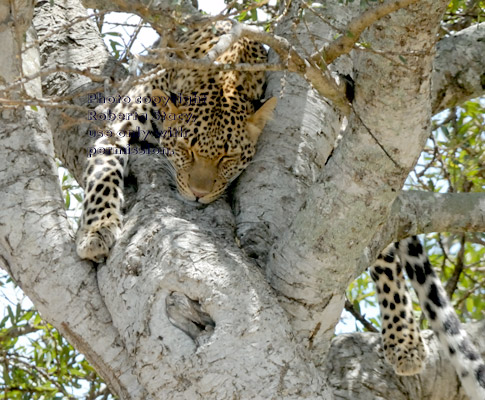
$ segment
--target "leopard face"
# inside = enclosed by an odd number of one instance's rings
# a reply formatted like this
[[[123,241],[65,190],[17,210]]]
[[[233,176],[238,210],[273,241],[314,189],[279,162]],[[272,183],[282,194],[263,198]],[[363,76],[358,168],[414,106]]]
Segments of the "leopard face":
[[[172,120],[166,119],[163,123],[163,134],[160,139],[161,146],[167,150],[167,156],[174,169],[178,192],[187,200],[207,204],[217,199],[225,190],[230,183],[244,170],[255,154],[257,140],[266,122],[270,117],[276,104],[275,97],[269,100],[255,112],[252,104],[240,101],[234,96],[229,97],[221,96],[219,88],[209,93],[205,105],[176,106],[173,102],[159,109],[163,112],[180,117]],[[151,95],[160,95],[160,91],[154,90]]]

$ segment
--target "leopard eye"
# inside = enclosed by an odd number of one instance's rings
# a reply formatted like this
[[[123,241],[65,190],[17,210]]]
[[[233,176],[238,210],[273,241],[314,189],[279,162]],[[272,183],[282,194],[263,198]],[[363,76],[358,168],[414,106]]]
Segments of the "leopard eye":
[[[186,157],[192,159],[190,160],[194,160],[194,153],[191,149],[185,148],[187,149],[182,150],[184,155],[186,155]]]
[[[193,153],[189,146],[183,141],[178,141],[176,146],[178,151],[183,154],[189,155],[189,156],[193,157]]]
[[[189,147],[185,141],[181,140],[177,140],[177,141],[176,145],[178,149],[185,151],[189,151]]]
[[[225,155],[220,158],[218,164],[221,165],[232,161],[235,162],[239,159],[240,155],[238,154],[233,154],[229,155]]]

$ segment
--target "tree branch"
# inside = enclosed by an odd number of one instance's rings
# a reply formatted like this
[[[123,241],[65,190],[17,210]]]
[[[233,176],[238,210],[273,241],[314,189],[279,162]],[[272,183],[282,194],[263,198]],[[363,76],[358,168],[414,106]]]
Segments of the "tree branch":
[[[191,398],[195,388],[206,398],[233,398],[243,386],[248,398],[284,398],[283,392],[294,391],[305,398],[328,397],[321,375],[295,343],[287,317],[261,273],[243,253],[233,239],[233,215],[228,203],[221,199],[202,208],[178,200],[170,186],[170,178],[161,173],[163,160],[152,157],[132,157],[130,170],[137,177],[138,189],[133,207],[128,211],[122,236],[112,250],[106,264],[99,269],[98,282],[113,320],[137,365],[143,366],[138,378],[148,393],[160,398]],[[213,329],[203,329],[200,310]],[[267,382],[263,390],[253,382],[261,380]],[[237,360],[237,369],[245,373],[234,375],[233,364]],[[279,377],[298,375],[298,379],[289,378],[279,381]],[[179,371],[183,371],[183,380],[179,379]]]
[[[133,390],[143,387],[148,392],[135,394],[149,398],[147,393],[157,398],[169,398],[194,394],[194,387],[208,398],[223,398],[237,396],[241,382],[257,397],[279,398],[281,393],[298,392],[309,398],[319,396],[328,397],[322,377],[295,344],[286,314],[279,306],[270,287],[265,281],[260,272],[234,243],[234,225],[232,213],[227,204],[222,200],[201,209],[175,199],[175,194],[168,184],[169,179],[162,171],[163,161],[154,157],[134,157],[130,162],[130,172],[138,178],[136,193],[125,193],[125,198],[130,205],[125,216],[123,235],[112,250],[106,265],[99,266],[97,273],[97,284],[112,318],[110,322],[122,336],[120,342],[127,346],[132,359],[125,364],[130,373],[137,374],[137,383],[133,385]],[[196,343],[168,319],[175,314],[172,309],[168,315],[166,300],[174,292],[178,292],[200,306],[216,324],[213,334],[198,338]],[[60,61],[69,65],[109,60],[103,53],[87,53],[86,33],[81,30],[79,36],[69,33],[69,40],[50,41],[46,46],[46,64]],[[85,127],[80,127],[78,131],[62,131],[65,138],[59,137],[56,150],[65,151],[66,165],[77,168],[76,155],[82,155],[82,143],[75,138],[85,134]],[[45,90],[52,94],[65,93],[70,95],[83,85],[56,75],[44,80]],[[78,348],[88,347],[84,337],[69,326],[61,326]],[[234,376],[230,367],[234,357],[238,357],[243,376]],[[259,379],[268,382],[262,394],[252,383]],[[51,113],[49,117],[54,126],[59,124],[58,115]],[[42,20],[35,25],[43,32]],[[120,379],[130,377],[127,370]],[[104,304],[96,309],[104,311]],[[93,35],[87,25],[87,33]],[[63,148],[69,143],[71,148]]]
[[[454,293],[457,288],[458,283],[465,266],[465,250],[466,236],[462,232],[460,240],[460,248],[457,255],[456,260],[453,266],[453,271],[451,276],[447,282],[445,286],[445,290],[449,298],[452,299]]]
[[[373,261],[381,250],[390,243],[417,234],[437,232],[453,232],[457,233],[470,232],[485,232],[485,193],[436,193],[420,191],[402,191],[393,203],[387,220],[381,229],[377,231],[360,260],[358,269],[363,270],[369,266],[369,261]]]
[[[141,61],[152,64],[156,63],[164,66],[164,68],[168,68],[181,69],[179,68],[198,70],[225,71],[232,70],[249,72],[260,71],[282,71],[287,69],[286,65],[282,63],[242,63],[230,64],[232,63],[222,64],[217,62],[206,60],[205,58],[199,59],[181,59],[175,56],[167,57],[163,54],[175,49],[155,49],[152,53],[158,53],[158,56],[143,56],[139,57]]]
[[[7,328],[5,332],[1,332],[0,335],[0,341],[3,341],[7,339],[17,338],[37,331],[39,329],[32,325],[28,324],[25,325],[16,327]]]
[[[351,301],[346,300],[345,303],[345,309],[370,332],[378,332],[378,331],[374,325],[364,318],[364,316],[355,310],[354,306],[349,302]]]
[[[233,22],[233,27],[231,31],[221,37],[215,47],[203,58],[196,60],[185,60],[165,57],[166,49],[162,49],[162,57],[143,57],[146,62],[158,62],[165,66],[182,67],[198,69],[204,69],[213,68],[215,58],[225,51],[241,37],[246,37],[257,42],[270,46],[278,55],[280,60],[280,64],[224,65],[215,65],[215,69],[228,70],[232,69],[243,70],[278,70],[283,69],[297,73],[309,81],[312,85],[321,95],[329,100],[345,115],[350,114],[350,105],[345,95],[345,89],[344,85],[339,86],[326,67],[322,68],[313,61],[300,56],[296,50],[285,38],[263,32],[257,28]]]
[[[0,134],[0,159],[7,161],[0,164],[0,183],[3,206],[0,210],[0,263],[32,300],[45,319],[57,327],[66,338],[80,350],[102,375],[111,388],[122,397],[129,392],[134,394],[139,386],[135,377],[127,353],[120,343],[118,334],[114,328],[97,286],[96,272],[90,263],[81,261],[76,254],[71,231],[66,218],[55,160],[51,134],[44,109],[35,110],[19,108],[15,110],[5,110],[1,113],[2,127]],[[39,52],[34,44],[35,36],[32,28],[24,32],[32,20],[16,19],[16,13],[11,10],[2,21],[0,44],[3,57],[9,63],[0,63],[0,73],[4,82],[13,82],[24,74],[33,76],[40,68]],[[70,0],[54,11],[47,2],[42,5],[47,8],[44,23],[49,24],[50,18],[59,20],[59,14],[69,20],[69,11],[86,12]],[[22,85],[27,94],[33,97],[41,97],[40,79],[36,79]],[[63,44],[75,42],[75,31],[68,31],[69,40],[64,40]],[[87,46],[80,49],[83,60],[89,56]],[[31,15],[32,10],[25,8],[25,2],[21,2],[23,13]],[[11,60],[21,61],[23,65],[18,65]],[[57,62],[67,61],[67,56]],[[60,136],[65,132],[61,131],[56,133]]]
[[[350,114],[350,106],[345,94],[345,89],[344,85],[338,86],[335,80],[330,73],[326,66],[319,65],[312,60],[301,57],[292,45],[284,38],[279,36],[271,35],[248,26],[244,26],[241,33],[248,38],[268,45],[278,54],[281,62],[287,63],[289,72],[296,72],[308,80],[312,85],[321,95],[329,100],[345,115]]]
[[[115,94],[119,82],[123,81],[127,74],[123,67],[108,52],[93,20],[85,18],[88,12],[75,0],[64,8],[57,5],[52,6],[47,2],[41,2],[36,8],[33,24],[37,32],[40,50],[43,55],[42,62],[42,71],[55,71],[47,76],[38,71],[28,75],[42,74],[43,97],[65,104],[64,108],[57,107],[53,109],[48,106],[47,111],[52,131],[56,155],[70,171],[78,182],[82,185],[83,169],[88,148],[94,140],[87,134],[90,126],[87,116],[87,110],[94,108],[98,104],[89,102],[89,93],[100,92],[107,96]],[[76,21],[75,29],[59,29],[59,27],[69,26],[72,22]],[[111,78],[101,82],[101,78],[106,76]],[[73,126],[72,121],[77,121]]]
[[[155,28],[163,26],[166,31],[178,25],[185,24],[189,25],[196,21],[207,19],[207,17],[203,17],[193,5],[191,0],[184,0],[175,3],[169,0],[138,1],[116,0],[82,0],[83,7],[106,11],[126,12],[138,15],[146,21],[152,23]]]
[[[483,95],[485,91],[485,46],[485,22],[470,27],[448,37],[443,38],[437,43],[436,56],[433,67],[432,86],[432,109],[434,114],[464,102],[469,99]]]
[[[318,182],[311,187],[306,200],[291,224],[270,252],[267,273],[271,285],[285,297],[282,302],[294,319],[294,327],[300,337],[308,337],[320,321],[337,321],[343,302],[342,294],[350,281],[360,270],[357,261],[362,257],[371,260],[365,250],[381,224],[385,222],[392,204],[422,149],[429,134],[430,109],[428,87],[422,82],[431,79],[432,55],[428,53],[407,61],[409,69],[399,71],[377,55],[361,52],[354,57],[354,70],[357,75],[354,108],[359,117],[350,117],[349,129],[327,163]],[[438,1],[425,0],[416,5],[390,15],[384,26],[369,28],[366,39],[376,43],[383,51],[413,52],[433,41],[443,12],[448,4],[445,0]],[[325,342],[325,332],[313,339],[314,346]],[[385,149],[386,153],[373,140],[365,127],[372,127],[373,135]],[[385,153],[391,154],[401,167],[396,167]],[[375,76],[388,84],[375,86]],[[330,282],[328,276],[335,277]]]
[[[436,232],[454,232],[458,233],[469,232],[485,232],[485,193],[437,193],[414,191],[403,191],[396,200],[392,208],[391,214],[386,226],[392,227],[390,241],[417,234]]]

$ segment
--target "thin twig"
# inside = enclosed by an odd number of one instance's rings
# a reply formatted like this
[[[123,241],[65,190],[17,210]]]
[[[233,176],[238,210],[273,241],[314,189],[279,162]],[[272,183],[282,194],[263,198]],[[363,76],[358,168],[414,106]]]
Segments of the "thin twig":
[[[460,248],[457,255],[457,260],[454,266],[454,270],[452,275],[448,281],[445,286],[445,290],[451,300],[453,294],[456,289],[461,275],[464,269],[465,244],[466,243],[465,234],[461,234],[460,243]]]
[[[362,323],[362,324],[368,331],[373,332],[378,332],[378,331],[374,325],[370,322],[356,310],[355,309],[348,299],[346,299],[345,304],[345,310],[349,312],[357,320]]]
[[[6,332],[0,333],[0,341],[3,341],[7,339],[11,339],[27,335],[27,334],[35,332],[39,330],[40,329],[33,326],[34,325],[27,324],[22,326],[16,327],[12,327],[6,330]]]
[[[291,72],[295,72],[306,78],[321,95],[329,100],[345,115],[349,115],[350,111],[350,106],[348,101],[345,96],[345,90],[337,85],[335,80],[327,69],[317,65],[311,60],[301,57],[293,47],[285,38],[260,31],[259,29],[234,22],[231,31],[224,35],[222,42],[216,45],[216,50],[207,57],[196,60],[178,60],[173,58],[169,59],[166,55],[167,49],[160,49],[156,51],[161,53],[161,57],[140,57],[143,61],[154,63],[158,62],[165,66],[163,63],[172,64],[171,68],[178,68],[183,67],[185,62],[185,68],[202,69],[212,68],[212,60],[217,54],[221,54],[242,37],[246,37],[251,40],[268,45],[277,53],[280,59],[280,64],[249,64],[243,67],[245,71],[266,70],[281,70],[285,69]],[[223,70],[229,70],[234,69],[234,65],[222,66],[217,67]]]

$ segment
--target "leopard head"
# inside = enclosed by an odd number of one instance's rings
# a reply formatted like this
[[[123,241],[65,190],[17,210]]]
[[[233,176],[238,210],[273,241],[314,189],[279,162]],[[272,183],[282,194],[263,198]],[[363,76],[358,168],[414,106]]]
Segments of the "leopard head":
[[[257,141],[266,123],[271,117],[277,102],[274,97],[266,101],[258,110],[248,113],[249,103],[244,104],[235,97],[229,96],[223,99],[219,107],[209,98],[205,104],[198,104],[176,105],[170,100],[165,105],[160,104],[159,109],[165,117],[163,124],[163,133],[160,139],[161,146],[167,149],[168,158],[174,169],[178,190],[184,199],[205,204],[211,203],[221,196],[227,187],[248,165],[255,153]],[[158,89],[154,89],[151,95],[168,98],[167,94]]]

